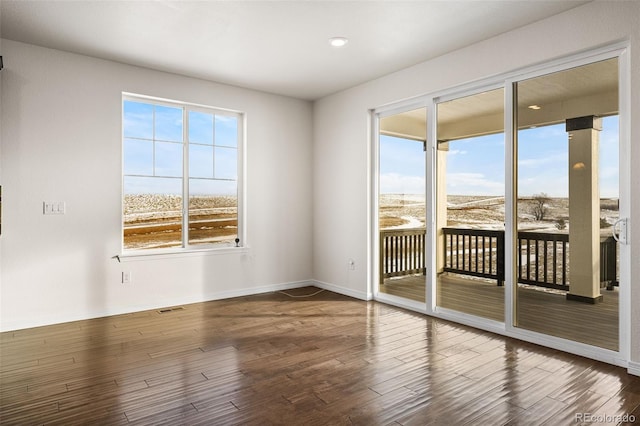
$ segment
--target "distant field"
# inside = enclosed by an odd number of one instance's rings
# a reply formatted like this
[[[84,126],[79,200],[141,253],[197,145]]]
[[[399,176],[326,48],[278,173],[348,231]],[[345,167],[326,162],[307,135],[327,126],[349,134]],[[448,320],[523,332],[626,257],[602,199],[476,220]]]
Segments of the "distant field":
[[[182,239],[182,197],[170,195],[142,194],[138,195],[125,195],[124,200],[124,249],[147,248],[160,248],[180,246]],[[198,244],[233,241],[237,234],[237,205],[235,197],[225,196],[195,196],[190,199],[190,215],[189,220],[190,244]],[[501,229],[504,225],[504,201],[503,197],[487,196],[469,196],[451,195],[447,197],[448,211],[448,226],[490,229]],[[380,198],[380,229],[424,227],[426,210],[423,196],[412,194],[382,194]],[[558,222],[563,219],[569,227],[568,198],[551,198],[547,204],[547,218],[537,222],[529,212],[528,206],[531,201],[526,199],[520,200],[519,229],[525,229],[558,232]],[[610,225],[614,223],[618,216],[618,199],[601,199],[601,226],[604,233],[610,233]]]
[[[502,229],[504,222],[505,206],[503,197],[484,196],[448,195],[447,200],[447,226],[492,229]],[[426,211],[424,196],[413,194],[381,194],[380,199],[380,229],[424,227]],[[565,222],[566,227],[563,231],[568,231],[569,221],[568,198],[550,198],[546,205],[546,217],[540,221],[536,221],[531,211],[533,200],[527,198],[519,199],[519,207],[518,216],[520,229],[558,232],[561,221]],[[601,227],[605,233],[610,233],[610,227],[618,217],[618,199],[601,199]]]
[[[140,194],[125,196],[123,201],[124,205],[124,249],[161,248],[180,246],[182,241],[182,198],[174,195]],[[225,196],[194,196],[189,199],[189,232],[190,244],[199,244],[232,241],[237,237],[237,203],[235,197]]]

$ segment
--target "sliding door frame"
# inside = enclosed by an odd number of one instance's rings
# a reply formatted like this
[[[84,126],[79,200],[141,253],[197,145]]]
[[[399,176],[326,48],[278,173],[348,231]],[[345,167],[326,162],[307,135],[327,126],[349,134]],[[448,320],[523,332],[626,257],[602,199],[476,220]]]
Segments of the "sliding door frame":
[[[429,128],[428,137],[428,159],[427,168],[432,172],[431,179],[432,184],[427,186],[427,201],[428,199],[427,216],[428,229],[433,231],[427,233],[428,246],[427,257],[427,276],[428,280],[427,291],[427,300],[432,302],[427,306],[427,311],[435,316],[478,328],[502,334],[506,331],[503,322],[480,317],[442,307],[436,305],[437,279],[436,273],[437,263],[437,239],[434,231],[438,222],[436,216],[437,184],[436,180],[438,175],[437,166],[437,108],[438,104],[498,89],[504,89],[504,79],[500,78],[490,79],[477,83],[469,84],[435,94],[432,98],[429,120],[435,124]],[[505,173],[505,181],[508,177]]]
[[[620,169],[619,182],[620,218],[630,218],[630,109],[631,103],[629,49],[629,42],[622,42],[515,70],[489,78],[424,95],[371,110],[370,202],[370,290],[374,299],[379,301],[521,340],[620,366],[628,367],[630,354],[630,325],[631,317],[630,286],[631,246],[620,244],[619,327],[619,347],[617,351],[597,347],[516,327],[515,322],[516,296],[513,283],[517,282],[516,271],[517,213],[517,186],[516,107],[516,82],[612,58],[618,58],[619,112],[619,147]],[[435,217],[436,185],[437,107],[438,103],[491,90],[504,87],[505,183],[505,322],[497,322],[436,306],[436,238],[433,231],[436,224]],[[426,248],[426,304],[379,293],[377,284],[379,280],[379,118],[423,107],[427,112],[426,191],[426,225],[427,229]]]
[[[427,129],[429,124],[428,109],[432,102],[430,97],[421,96],[415,98],[379,107],[370,111],[371,130],[370,161],[370,233],[370,268],[369,272],[370,282],[368,291],[374,299],[392,305],[427,314],[430,314],[425,308],[425,304],[420,302],[383,293],[379,291],[380,273],[380,249],[379,204],[380,133],[379,128],[381,119],[387,117],[405,112],[423,108],[427,111],[426,121]],[[427,166],[425,181],[427,189],[429,186],[428,176],[429,171]],[[427,253],[425,262],[430,261]]]
[[[618,58],[619,122],[619,218],[630,218],[630,124],[629,120],[630,102],[630,70],[628,58],[628,42],[613,45],[573,55],[511,73],[505,79],[506,100],[505,105],[506,152],[505,159],[505,169],[507,185],[507,194],[512,196],[505,200],[506,226],[506,239],[505,244],[507,248],[505,294],[505,308],[509,302],[511,307],[506,311],[505,334],[512,337],[620,366],[628,366],[630,354],[630,245],[619,244],[619,297],[618,320],[619,325],[618,344],[618,351],[601,348],[516,327],[517,296],[513,288],[517,280],[516,271],[517,199],[517,109],[517,83],[525,80],[563,71],[601,61]]]

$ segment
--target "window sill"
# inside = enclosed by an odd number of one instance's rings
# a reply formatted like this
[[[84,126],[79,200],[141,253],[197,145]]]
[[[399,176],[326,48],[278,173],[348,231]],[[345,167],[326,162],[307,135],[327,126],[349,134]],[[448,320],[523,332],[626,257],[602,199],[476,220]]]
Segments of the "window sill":
[[[181,257],[197,257],[214,255],[235,254],[244,254],[250,251],[249,247],[244,246],[242,247],[229,247],[209,248],[187,249],[169,249],[151,250],[140,252],[128,251],[114,257],[121,262],[125,262],[149,260],[171,259]]]

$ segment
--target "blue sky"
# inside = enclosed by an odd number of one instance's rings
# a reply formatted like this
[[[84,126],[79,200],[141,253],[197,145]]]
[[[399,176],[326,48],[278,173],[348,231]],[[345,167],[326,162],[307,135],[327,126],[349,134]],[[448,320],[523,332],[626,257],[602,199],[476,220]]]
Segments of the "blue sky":
[[[519,194],[525,196],[543,192],[553,197],[568,197],[568,142],[564,124],[554,125],[519,131],[518,163],[519,175],[518,184]],[[447,193],[453,195],[475,195],[504,196],[504,135],[498,134],[450,142],[447,160]],[[380,136],[380,193],[424,194],[425,189],[425,163],[422,143],[388,136]],[[603,129],[600,135],[600,187],[601,197],[618,197],[618,116],[603,118]]]
[[[125,193],[182,194],[183,154],[183,113],[182,108],[146,104],[141,102],[125,101],[123,113],[124,121],[124,185]],[[196,111],[188,111],[188,118],[190,195],[231,195],[237,193],[237,118],[228,116]]]

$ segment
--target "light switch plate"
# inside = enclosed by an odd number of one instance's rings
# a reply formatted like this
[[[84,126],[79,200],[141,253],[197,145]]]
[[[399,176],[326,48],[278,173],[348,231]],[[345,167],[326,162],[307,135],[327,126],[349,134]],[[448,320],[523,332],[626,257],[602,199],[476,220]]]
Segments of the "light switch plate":
[[[61,215],[65,214],[66,210],[66,205],[64,201],[43,201],[43,215]]]

